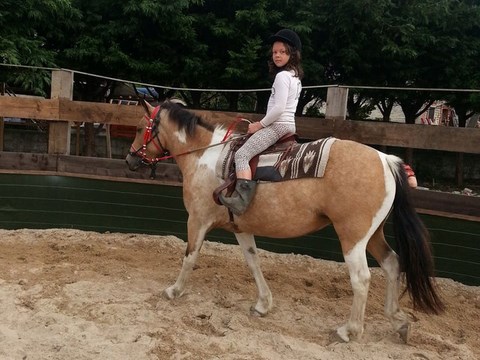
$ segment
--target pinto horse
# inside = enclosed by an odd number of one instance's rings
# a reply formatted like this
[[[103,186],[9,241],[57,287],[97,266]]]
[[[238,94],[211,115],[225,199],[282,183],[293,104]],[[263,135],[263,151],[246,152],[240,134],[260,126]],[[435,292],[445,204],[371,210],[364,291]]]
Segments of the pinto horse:
[[[254,235],[276,238],[300,237],[332,224],[340,240],[343,256],[349,272],[353,294],[353,302],[349,320],[335,331],[343,341],[359,338],[364,330],[364,316],[371,274],[367,263],[366,250],[374,257],[385,273],[387,282],[384,312],[394,328],[406,343],[410,329],[408,316],[399,307],[401,278],[415,308],[436,315],[444,309],[433,278],[433,263],[428,233],[412,205],[402,160],[395,156],[385,154],[360,143],[337,139],[330,148],[330,154],[323,178],[306,178],[277,182],[262,182],[258,184],[256,195],[244,215],[232,217],[226,208],[215,203],[211,193],[224,182],[215,172],[216,164],[227,142],[226,135],[230,128],[229,123],[205,119],[173,102],[168,101],[155,108],[145,103],[147,115],[139,121],[136,135],[125,161],[133,172],[143,165],[154,166],[157,162],[169,157],[174,158],[183,176],[183,199],[188,215],[188,242],[180,273],[175,283],[163,292],[170,299],[179,297],[184,293],[187,280],[192,271],[207,232],[215,228],[222,228],[234,233],[255,280],[258,292],[257,303],[250,308],[253,314],[264,316],[273,308],[272,294],[265,280],[260,267]],[[397,251],[392,250],[384,236],[384,224],[392,211]]]

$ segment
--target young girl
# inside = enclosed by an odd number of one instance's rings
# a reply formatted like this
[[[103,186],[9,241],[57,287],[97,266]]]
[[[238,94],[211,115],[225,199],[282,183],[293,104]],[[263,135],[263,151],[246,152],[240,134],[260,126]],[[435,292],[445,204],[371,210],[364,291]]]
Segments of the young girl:
[[[255,193],[257,181],[253,181],[249,161],[255,156],[274,144],[285,135],[295,133],[296,129],[294,116],[302,87],[301,82],[303,75],[301,64],[301,42],[298,36],[294,31],[284,28],[268,39],[272,45],[272,58],[269,64],[271,74],[274,78],[272,89],[268,104],[266,115],[261,121],[249,124],[248,134],[253,134],[236,153],[235,161],[237,181],[234,194],[230,197],[220,195],[219,199],[225,206],[229,207],[234,214],[241,215],[246,211]]]

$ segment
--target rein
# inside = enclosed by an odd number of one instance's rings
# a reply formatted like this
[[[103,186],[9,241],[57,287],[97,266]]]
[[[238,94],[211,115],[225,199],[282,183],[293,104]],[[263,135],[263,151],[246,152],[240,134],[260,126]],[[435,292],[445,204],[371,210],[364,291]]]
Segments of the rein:
[[[169,151],[162,144],[160,140],[158,128],[159,122],[158,118],[161,107],[157,105],[154,109],[151,114],[144,115],[144,118],[147,122],[146,130],[143,139],[143,144],[139,149],[135,149],[132,143],[129,154],[135,156],[140,157],[144,165],[151,167],[152,170],[150,178],[155,178],[155,171],[157,163],[161,161],[189,154],[225,144],[229,142],[249,136],[248,134],[243,135],[233,136],[233,130],[238,122],[245,121],[245,119],[237,118],[229,127],[224,137],[221,142],[202,147],[189,150],[172,156]],[[147,156],[146,147],[151,143],[158,149],[162,156],[152,158]]]

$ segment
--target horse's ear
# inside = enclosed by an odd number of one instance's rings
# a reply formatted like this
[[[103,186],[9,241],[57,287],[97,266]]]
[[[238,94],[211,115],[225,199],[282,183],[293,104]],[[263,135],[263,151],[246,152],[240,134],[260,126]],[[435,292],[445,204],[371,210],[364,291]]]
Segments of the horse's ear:
[[[154,107],[147,102],[144,98],[140,98],[140,102],[142,106],[143,106],[147,114],[150,116],[152,112],[154,109]]]
[[[152,111],[153,107],[145,100],[145,96],[140,95],[135,84],[133,83],[131,84],[135,92],[135,93],[141,104],[144,108],[149,117]]]

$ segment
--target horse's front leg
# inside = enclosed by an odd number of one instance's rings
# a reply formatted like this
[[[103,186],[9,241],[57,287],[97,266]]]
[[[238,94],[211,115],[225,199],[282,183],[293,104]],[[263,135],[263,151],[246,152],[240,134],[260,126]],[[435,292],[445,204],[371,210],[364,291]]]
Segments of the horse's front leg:
[[[194,219],[190,216],[188,220],[188,240],[186,252],[183,261],[180,273],[175,283],[164,291],[165,296],[169,299],[179,298],[185,291],[185,284],[193,269],[196,262],[208,228],[208,226],[203,226],[199,224],[197,220]]]
[[[236,233],[235,236],[238,242],[241,247],[247,263],[254,277],[258,291],[258,298],[257,302],[251,309],[252,314],[256,315],[265,316],[271,309],[273,305],[272,294],[265,280],[260,267],[255,240],[253,234],[240,233]]]

